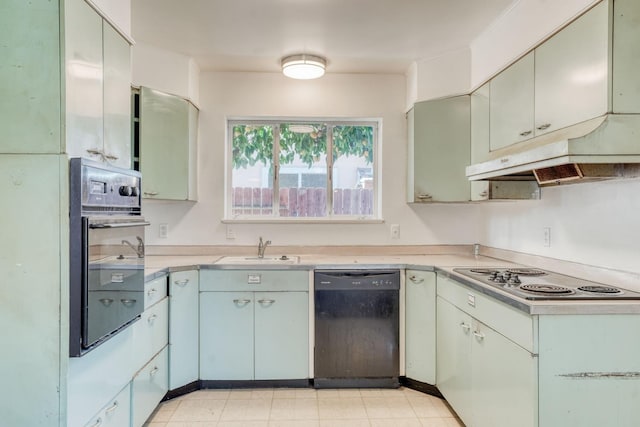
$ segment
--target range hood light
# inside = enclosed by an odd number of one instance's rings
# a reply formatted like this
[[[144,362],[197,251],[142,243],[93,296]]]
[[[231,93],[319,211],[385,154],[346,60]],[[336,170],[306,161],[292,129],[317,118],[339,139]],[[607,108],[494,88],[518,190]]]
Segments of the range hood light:
[[[323,76],[325,72],[326,62],[324,58],[317,56],[302,54],[298,54],[283,58],[281,62],[283,74],[288,77],[296,79],[314,79]]]

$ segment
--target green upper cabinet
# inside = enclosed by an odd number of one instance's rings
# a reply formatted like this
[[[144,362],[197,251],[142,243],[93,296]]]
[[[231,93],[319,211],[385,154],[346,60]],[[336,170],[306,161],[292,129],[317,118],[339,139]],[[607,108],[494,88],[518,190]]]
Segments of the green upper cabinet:
[[[610,113],[629,114],[640,114],[640,81],[637,77],[637,71],[640,66],[640,27],[637,23],[640,19],[640,3],[634,0],[604,0],[598,4],[489,81],[490,91],[489,102],[490,140],[489,151],[482,150],[483,144],[476,142],[475,135],[484,135],[474,127],[473,134],[472,164],[493,159],[505,153],[503,148]],[[477,100],[484,91],[484,87],[477,90]]]
[[[114,29],[103,20],[103,55],[104,79],[103,83],[104,91],[103,107],[104,119],[104,131],[103,150],[111,164],[125,168],[131,168],[131,104],[130,98],[131,92],[131,51],[129,43]]]
[[[140,169],[143,175],[143,197],[168,200],[197,200],[196,174],[197,126],[198,110],[192,103],[180,97],[144,87],[140,91],[139,107],[140,109],[139,126]]]
[[[407,192],[408,202],[458,202],[470,200],[470,185],[464,173],[470,159],[470,95],[453,97],[416,103],[408,115],[408,133],[409,137],[408,158],[408,177]]]
[[[609,2],[605,1],[599,4],[550,39],[535,50],[535,135],[543,134],[602,115],[611,110],[608,94],[608,84],[611,64],[608,60],[609,52]]]
[[[59,2],[30,2],[14,0],[2,2],[0,6],[0,70],[0,84],[3,102],[0,102],[0,153],[61,153],[62,114],[60,102],[61,96],[60,21]]]
[[[534,53],[529,53],[490,81],[490,152],[517,142],[528,139],[534,136],[533,124],[534,120]]]
[[[130,44],[93,10],[84,0],[68,0],[65,4],[65,21],[66,105],[66,151],[70,157],[84,157],[126,168],[131,168],[131,136],[130,123],[131,109],[130,96],[131,74]]]
[[[103,63],[102,40],[102,19],[84,0],[68,0],[65,5],[65,19],[67,23],[65,30],[66,100],[66,152],[72,157],[96,157],[103,147]]]

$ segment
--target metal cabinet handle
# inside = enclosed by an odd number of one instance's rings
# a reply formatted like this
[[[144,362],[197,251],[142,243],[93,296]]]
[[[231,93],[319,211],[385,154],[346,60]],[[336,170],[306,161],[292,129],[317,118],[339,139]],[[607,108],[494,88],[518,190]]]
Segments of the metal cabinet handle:
[[[422,283],[424,282],[424,278],[418,277],[415,275],[413,275],[409,277],[410,281],[417,284]]]
[[[150,289],[147,293],[148,296],[151,296],[157,292],[158,291],[154,288]]]
[[[120,300],[122,304],[128,307],[130,307],[136,304],[137,300],[135,299],[122,299]]]
[[[145,195],[151,196],[155,196],[159,194],[158,192],[154,191],[150,191],[148,192],[144,192]]]
[[[178,280],[174,281],[174,285],[175,284],[179,286],[182,287],[186,286],[189,282],[189,279],[186,279],[182,280]]]
[[[102,418],[98,417],[100,418],[97,418],[96,422],[91,426],[89,427],[97,427],[101,425],[102,425]]]
[[[257,302],[263,305],[271,305],[275,303],[277,301],[274,299],[261,299]]]
[[[485,190],[485,191],[480,192],[478,195],[481,197],[487,197],[488,195],[488,191]]]
[[[149,374],[151,378],[152,377],[159,371],[159,368],[156,366],[154,366],[154,367],[150,372]]]
[[[109,307],[114,301],[114,299],[108,298],[103,298],[101,299],[98,300],[106,307]]]
[[[524,131],[519,134],[520,136],[524,137],[529,135],[533,133],[532,132],[531,130],[526,130],[528,131]]]
[[[464,322],[462,322],[461,321],[460,326],[465,332],[468,332],[471,328],[472,327]]]
[[[422,201],[431,200],[433,196],[427,193],[417,194],[417,199],[421,200]]]
[[[477,330],[473,332],[473,334],[476,338],[478,341],[482,341],[485,337],[486,336]]]
[[[155,319],[156,321],[157,316],[158,315],[154,314],[150,316],[149,316],[147,320],[150,324],[154,323]]]
[[[99,155],[104,156],[104,154],[101,150],[95,149],[87,149],[86,152],[93,155]]]
[[[241,306],[244,306],[250,303],[252,301],[249,299],[235,299],[233,300],[234,304]]]
[[[106,415],[107,414],[114,411],[118,406],[118,401],[114,401],[111,407],[107,408],[105,411]]]
[[[538,130],[544,130],[548,129],[551,125],[550,123],[547,123],[543,124],[537,127]]]
[[[118,160],[119,158],[119,157],[112,154],[104,154],[104,158],[105,157],[110,160]]]

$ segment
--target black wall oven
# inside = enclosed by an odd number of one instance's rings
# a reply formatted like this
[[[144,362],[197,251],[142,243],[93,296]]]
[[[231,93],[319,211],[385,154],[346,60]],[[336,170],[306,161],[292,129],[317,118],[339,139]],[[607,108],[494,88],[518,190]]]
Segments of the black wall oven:
[[[80,158],[72,158],[70,165],[70,357],[80,356],[101,344],[139,318],[144,308],[144,227],[149,225],[141,215],[140,172],[117,168]]]

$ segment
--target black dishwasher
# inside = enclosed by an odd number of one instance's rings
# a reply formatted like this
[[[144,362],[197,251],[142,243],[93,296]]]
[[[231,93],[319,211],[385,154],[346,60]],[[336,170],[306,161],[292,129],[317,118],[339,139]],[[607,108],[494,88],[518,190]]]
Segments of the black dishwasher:
[[[314,384],[315,388],[354,388],[377,387],[394,388],[399,387],[399,300],[400,278],[399,270],[316,270],[314,274],[315,318]]]

